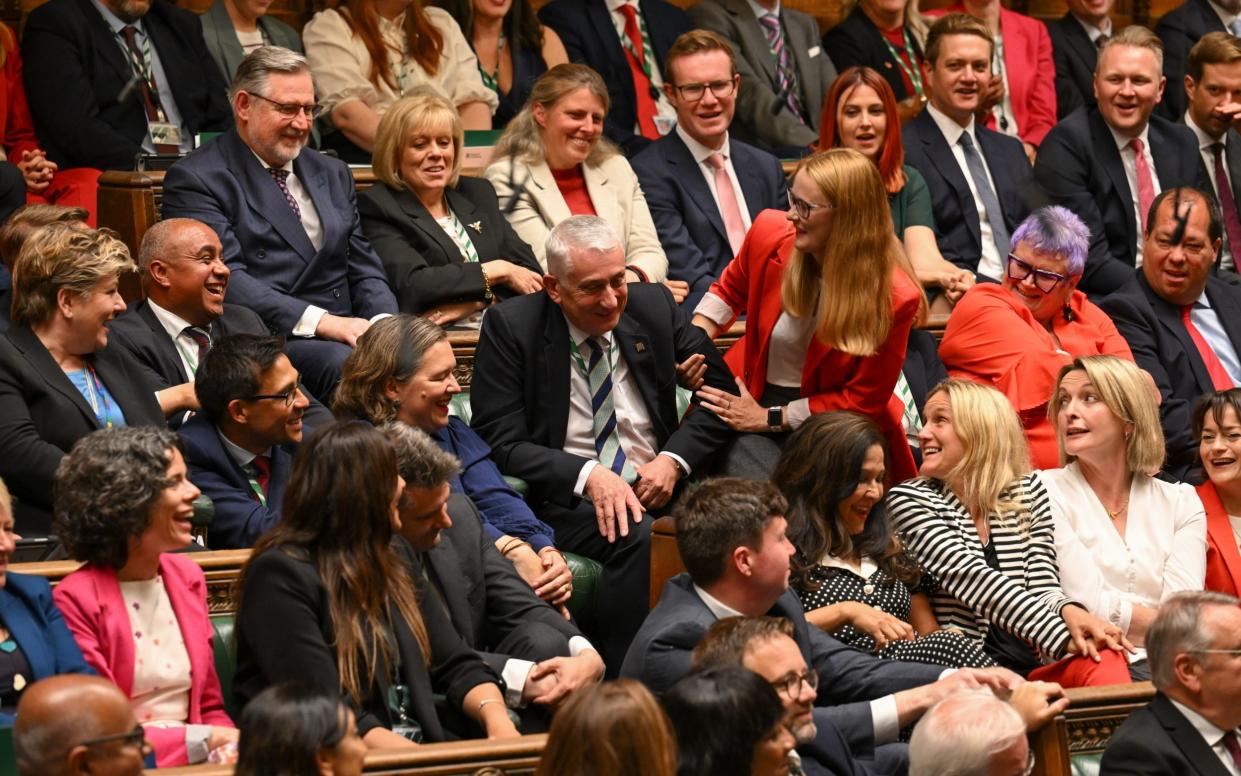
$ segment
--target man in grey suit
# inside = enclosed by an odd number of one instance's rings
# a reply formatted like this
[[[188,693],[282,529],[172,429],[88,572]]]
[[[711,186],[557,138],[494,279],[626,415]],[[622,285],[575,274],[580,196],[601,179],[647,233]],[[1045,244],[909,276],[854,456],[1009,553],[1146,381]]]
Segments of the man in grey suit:
[[[716,32],[730,42],[737,53],[737,68],[741,76],[736,115],[731,131],[739,139],[769,151],[783,158],[804,156],[818,139],[818,127],[824,97],[837,75],[831,60],[821,48],[818,24],[812,16],[783,6],[776,0],[704,0],[687,10],[695,26]]]
[[[671,579],[631,645],[621,669],[621,676],[639,679],[656,692],[663,692],[691,669],[692,650],[717,619],[732,616],[771,616],[788,618],[793,625],[794,637],[807,663],[819,674],[819,690],[815,710],[843,733],[855,758],[874,761],[881,774],[900,769],[906,757],[905,746],[896,742],[900,729],[915,722],[932,705],[956,690],[981,684],[1005,691],[1022,683],[1020,677],[1004,669],[959,669],[942,678],[945,668],[922,664],[882,660],[843,644],[807,622],[798,598],[788,589],[789,560],[795,551],[785,534],[787,503],[771,483],[730,478],[710,480],[685,496],[675,510],[678,549],[688,571]]]
[[[259,45],[270,45],[282,47],[300,53],[304,53],[302,42],[297,32],[287,24],[265,13],[268,2],[249,0],[215,0],[212,6],[199,17],[208,51],[222,72],[225,82],[231,83],[235,73],[246,53]]]

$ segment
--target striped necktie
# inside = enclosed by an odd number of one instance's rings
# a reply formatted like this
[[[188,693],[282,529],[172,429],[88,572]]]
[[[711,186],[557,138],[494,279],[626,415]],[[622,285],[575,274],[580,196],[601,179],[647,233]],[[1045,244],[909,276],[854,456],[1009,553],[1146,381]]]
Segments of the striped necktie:
[[[605,358],[597,337],[590,337],[585,341],[590,351],[587,369],[587,381],[591,396],[593,420],[594,443],[600,463],[622,477],[627,483],[636,480],[636,473],[629,461],[620,443],[614,402],[611,357]]]
[[[806,123],[798,94],[798,86],[790,52],[786,45],[779,17],[773,14],[767,14],[759,18],[776,63],[776,69],[778,86],[792,114],[801,122]]]

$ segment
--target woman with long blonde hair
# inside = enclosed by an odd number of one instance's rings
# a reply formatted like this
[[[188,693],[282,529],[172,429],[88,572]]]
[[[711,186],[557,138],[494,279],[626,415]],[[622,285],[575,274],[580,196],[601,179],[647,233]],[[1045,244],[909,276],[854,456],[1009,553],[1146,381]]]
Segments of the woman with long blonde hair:
[[[1032,472],[1020,420],[1004,395],[992,387],[952,378],[933,389],[924,407],[925,423],[919,435],[923,461],[918,479],[895,486],[888,495],[889,513],[908,550],[934,580],[930,598],[937,621],[944,627],[957,629],[981,645],[986,653],[1000,664],[1034,678],[1075,686],[1129,682],[1129,674],[1122,650],[1129,646],[1119,628],[1098,619],[1067,597],[1061,587],[1056,558],[1055,528],[1048,492],[1037,472]]]
[[[894,233],[884,183],[875,164],[852,149],[831,149],[806,158],[799,166],[789,192],[789,212],[766,210],[756,218],[739,253],[694,311],[694,322],[713,337],[744,313],[747,321],[746,334],[725,358],[744,387],[739,398],[705,386],[699,392],[705,406],[742,433],[726,456],[725,469],[728,474],[766,478],[773,469],[788,433],[815,413],[848,409],[870,418],[882,429],[890,447],[893,482],[915,475],[914,461],[902,429],[903,402],[894,393],[903,363],[909,331],[926,304],[919,287],[906,270],[901,246]]]

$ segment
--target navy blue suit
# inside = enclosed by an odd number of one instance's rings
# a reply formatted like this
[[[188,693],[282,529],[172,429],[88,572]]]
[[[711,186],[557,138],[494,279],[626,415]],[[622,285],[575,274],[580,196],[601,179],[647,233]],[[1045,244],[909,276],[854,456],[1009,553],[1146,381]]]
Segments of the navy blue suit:
[[[336,316],[370,318],[382,313],[397,313],[397,305],[380,261],[360,229],[354,180],[346,164],[305,148],[293,163],[294,173],[306,188],[322,221],[323,246],[316,252],[302,224],[267,171],[234,129],[181,160],[168,171],[164,180],[163,218],[192,217],[215,229],[222,243],[224,258],[232,271],[227,294],[228,301],[256,311],[272,331],[288,336],[308,305],[315,305]],[[326,399],[332,391],[349,348],[342,343],[292,337],[287,351],[315,395]]]
[[[31,682],[56,675],[69,673],[94,674],[94,670],[87,665],[75,640],[53,600],[49,583],[41,576],[14,573],[10,571],[0,592],[0,620],[9,631],[29,662],[34,677],[26,677]],[[10,725],[14,721],[11,715],[0,714],[0,725]]]
[[[925,110],[903,128],[903,139],[907,164],[917,169],[925,179],[931,195],[939,248],[944,258],[964,269],[977,272],[982,249],[980,220],[970,186],[942,132],[929,112]],[[986,161],[1010,235],[1034,207],[1035,187],[1029,163],[1019,140],[974,124],[976,143]]]
[[[683,304],[691,311],[734,256],[720,211],[699,165],[678,133],[674,131],[650,145],[630,161],[638,177],[669,264],[668,278],[689,282],[690,294]],[[773,155],[732,138],[729,143],[731,159],[751,220],[764,209],[787,209],[787,183],[779,160]]]
[[[267,502],[265,506],[258,501],[249,483],[248,477],[225,448],[216,428],[201,412],[183,424],[179,430],[190,480],[214,502],[215,515],[207,534],[208,546],[213,550],[247,548],[252,546],[258,538],[280,519],[280,511],[296,445],[292,443],[273,447],[270,452],[270,473],[267,485]]]
[[[651,141],[632,132],[638,118],[635,86],[625,53],[604,0],[553,0],[539,11],[539,19],[559,35],[565,45],[570,61],[589,65],[603,77],[611,98],[611,105],[605,121],[604,134],[622,147],[627,156],[631,156]],[[676,38],[694,26],[683,9],[662,0],[641,0],[640,12],[645,22],[655,60],[653,69],[662,72],[666,53]]]
[[[1140,235],[1140,225],[1134,214],[1133,199],[1120,153],[1113,135],[1097,108],[1081,107],[1061,121],[1049,132],[1040,148],[1035,167],[1036,180],[1051,199],[1076,213],[1091,230],[1091,245],[1079,289],[1093,297],[1115,291],[1128,281],[1136,264],[1136,245]],[[1197,139],[1189,128],[1152,115],[1149,125],[1149,146],[1161,190],[1183,185],[1212,190],[1201,178]]]

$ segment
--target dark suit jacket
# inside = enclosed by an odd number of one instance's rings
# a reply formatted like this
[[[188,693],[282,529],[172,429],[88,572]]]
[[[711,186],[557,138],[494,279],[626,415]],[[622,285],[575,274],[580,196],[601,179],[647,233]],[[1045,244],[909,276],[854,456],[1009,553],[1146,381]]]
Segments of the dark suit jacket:
[[[976,272],[982,248],[979,218],[969,184],[943,134],[928,111],[924,110],[902,129],[907,164],[916,168],[925,179],[931,194],[935,222],[938,226],[938,244],[943,257],[965,269]],[[1028,159],[1019,140],[975,124],[976,143],[987,163],[1010,234],[1031,211],[1036,195]]]
[[[1241,134],[1235,129],[1229,127],[1223,139],[1225,144],[1224,157],[1224,163],[1231,181],[1230,187],[1234,203],[1241,203]],[[1209,168],[1200,152],[1197,156],[1199,163],[1199,173],[1202,179],[1208,186],[1205,191],[1214,192],[1215,174],[1213,163]],[[1235,263],[1237,250],[1241,247],[1233,248],[1228,242],[1226,230],[1223,238],[1225,244],[1233,254]],[[1222,210],[1223,205],[1218,193],[1216,193],[1216,201]],[[1184,115],[1180,118],[1183,122]]]
[[[491,445],[496,463],[504,474],[518,477],[529,483],[531,504],[548,501],[571,509],[577,502],[572,490],[585,459],[563,451],[569,412],[570,369],[568,324],[558,305],[543,291],[503,302],[487,311],[479,338],[471,393],[472,427]],[[700,328],[690,325],[687,314],[675,304],[669,292],[659,284],[630,283],[627,308],[614,332],[622,355],[649,412],[657,450],[680,455],[696,474],[733,433],[710,411],[692,409],[682,424],[675,408],[676,365],[695,352],[707,358],[706,384],[736,394],[735,382],[718,351]]]
[[[873,747],[873,722],[868,702],[895,692],[937,681],[944,668],[930,665],[883,660],[847,646],[806,622],[803,608],[793,593],[786,590],[767,615],[788,618],[794,627],[794,636],[807,664],[820,674],[818,705],[828,705],[824,712],[847,738],[854,754],[864,754]],[[648,616],[627,652],[621,671],[621,676],[640,680],[658,694],[664,691],[690,671],[692,649],[717,619],[694,590],[689,575],[683,573],[672,578],[664,587],[658,604]]]
[[[1166,776],[1170,774],[1182,774],[1186,776],[1227,776],[1228,771],[1192,724],[1163,693],[1157,693],[1153,701],[1145,707],[1132,713],[1122,726],[1117,729],[1104,753],[1099,772],[1101,776]]]
[[[218,67],[225,82],[230,83],[245,54],[229,16],[223,0],[216,0],[207,11],[201,14],[199,18],[206,47]],[[298,53],[304,53],[303,45],[298,34],[292,27],[268,14],[259,17],[257,24],[270,44],[292,50]]]
[[[1046,23],[1053,47],[1053,56],[1056,75],[1055,80],[1058,118],[1063,119],[1078,107],[1096,105],[1093,87],[1095,67],[1097,63],[1098,50],[1081,24],[1071,13],[1066,13],[1062,18]]]
[[[483,264],[461,260],[461,250],[410,190],[396,190],[379,181],[358,197],[358,208],[362,229],[380,258],[401,311],[416,314],[448,302],[484,299]],[[482,263],[503,258],[542,275],[542,271],[531,249],[516,233],[500,211],[495,190],[487,180],[462,176],[456,186],[445,189],[447,204],[465,227]],[[504,295],[506,288],[496,286],[495,291]]]
[[[26,326],[16,325],[0,335],[0,475],[16,498],[15,515],[21,530],[32,535],[46,534],[49,527],[53,476],[58,465],[76,441],[101,427],[93,410],[34,333]],[[120,348],[98,350],[91,359],[96,373],[119,406],[128,425],[162,425],[166,422],[142,367]]]
[[[31,682],[55,675],[69,673],[94,674],[94,670],[86,663],[81,652],[60,611],[53,602],[51,588],[46,579],[40,576],[15,573],[9,571],[4,588],[0,588],[0,617],[30,664],[32,673]],[[11,725],[14,719],[12,715],[0,714],[0,723]]]
[[[630,161],[640,181],[663,248],[668,258],[670,278],[689,282],[691,293],[700,298],[732,259],[733,254],[719,209],[699,165],[678,133],[674,131],[650,145]],[[787,209],[787,183],[778,158],[732,137],[729,144],[732,163],[745,198],[745,206],[752,220],[764,209]]]
[[[611,106],[605,121],[605,134],[621,146],[628,157],[650,141],[632,131],[637,121],[635,86],[625,53],[604,0],[553,0],[539,11],[539,20],[557,33],[565,45],[570,61],[589,65],[603,77],[611,97]],[[641,0],[640,12],[645,22],[655,60],[652,68],[662,73],[666,53],[678,36],[692,28],[691,20],[682,9],[664,0]]]
[[[270,454],[270,473],[268,481],[266,507],[256,499],[247,476],[224,447],[216,427],[201,413],[197,413],[179,428],[190,480],[214,502],[214,516],[207,533],[208,546],[214,550],[249,548],[280,519],[283,499],[297,444],[290,443],[273,447]]]
[[[317,252],[273,179],[235,131],[230,131],[173,165],[164,178],[163,218],[184,217],[198,219],[216,231],[223,245],[225,261],[232,271],[227,300],[256,311],[273,332],[289,335],[308,304],[316,305],[335,315],[369,318],[381,313],[396,313],[397,307],[380,262],[359,227],[354,179],[346,164],[304,148],[294,162],[294,172],[307,189],[322,221],[323,244]]]
[[[948,378],[947,370],[938,354],[938,344],[933,334],[925,329],[913,328],[910,332],[902,372],[908,382],[916,404],[919,408],[923,406],[930,391],[937,385]]]
[[[233,689],[240,709],[269,685],[295,680],[308,681],[336,694],[341,689],[328,592],[314,563],[297,548],[276,547],[256,556],[248,565],[237,620],[237,664]],[[445,741],[446,735],[436,711],[433,692],[445,692],[452,707],[459,709],[466,693],[479,684],[497,682],[496,674],[462,641],[441,607],[423,602],[421,608],[433,659],[428,667],[415,636],[393,607],[389,606],[389,619],[400,656],[400,673],[410,692],[413,716],[422,727],[425,742]],[[341,696],[356,713],[359,734],[364,735],[375,727],[391,727],[392,721],[387,703],[391,669],[381,662],[359,708],[346,694]],[[399,553],[411,564],[412,554],[404,543]],[[363,665],[358,670],[365,677]]]
[[[1132,272],[1130,280],[1117,291],[1101,300],[1099,305],[1112,319],[1118,330],[1128,343],[1138,364],[1152,374],[1162,396],[1160,412],[1168,453],[1164,469],[1179,480],[1200,479],[1197,441],[1190,433],[1190,412],[1198,396],[1215,391],[1199,352],[1182,323],[1179,309],[1155,294],[1140,269]],[[1241,354],[1241,289],[1214,277],[1207,277],[1207,296],[1235,349]]]
[[[492,652],[507,636],[528,623],[541,623],[564,635],[566,655],[570,638],[583,635],[580,630],[539,597],[500,553],[484,533],[478,511],[466,495],[454,494],[448,503],[453,525],[441,532],[439,545],[419,556],[428,572],[428,579],[438,592],[453,624],[468,646],[478,651],[498,675],[510,656]]]
[[[891,55],[879,29],[865,14],[859,6],[855,6],[852,12],[823,36],[823,47],[839,72],[853,66],[867,66],[879,72],[891,85],[898,101],[910,96],[899,68]],[[911,34],[911,39],[919,57],[923,54],[917,40]]]
[[[1180,120],[1187,108],[1188,100],[1183,84],[1187,69],[1187,60],[1190,49],[1206,34],[1213,31],[1227,31],[1218,15],[1210,6],[1207,0],[1187,0],[1183,4],[1165,14],[1155,28],[1156,33],[1163,42],[1163,69],[1167,82],[1161,102],[1156,109],[1163,117],[1173,121]]]
[[[1050,198],[1077,214],[1091,230],[1091,244],[1079,289],[1094,297],[1114,291],[1128,280],[1135,265],[1140,226],[1134,215],[1133,199],[1119,150],[1112,134],[1097,108],[1081,108],[1063,120],[1049,133],[1039,151],[1035,167],[1035,178]],[[1197,139],[1187,127],[1152,116],[1149,125],[1149,147],[1161,189],[1183,186],[1202,187]]]
[[[779,92],[775,58],[771,51],[764,31],[747,0],[704,0],[686,9],[696,27],[716,32],[730,42],[736,55],[736,65],[741,79],[731,131],[735,137],[764,149],[796,147],[804,148],[817,142],[819,122],[825,95],[837,76],[835,67],[820,44],[818,21],[808,14],[782,4],[780,14],[786,47],[790,51],[798,82],[798,96],[806,115],[804,124],[786,107],[773,113]]]
[[[25,89],[41,147],[62,168],[131,169],[149,129],[140,89],[131,89],[125,102],[117,102],[133,74],[119,41],[90,0],[52,0],[30,12],[21,40]],[[165,71],[186,131],[191,134],[228,130],[234,123],[226,95],[227,85],[207,53],[198,16],[165,0],[155,0],[142,20]]]

